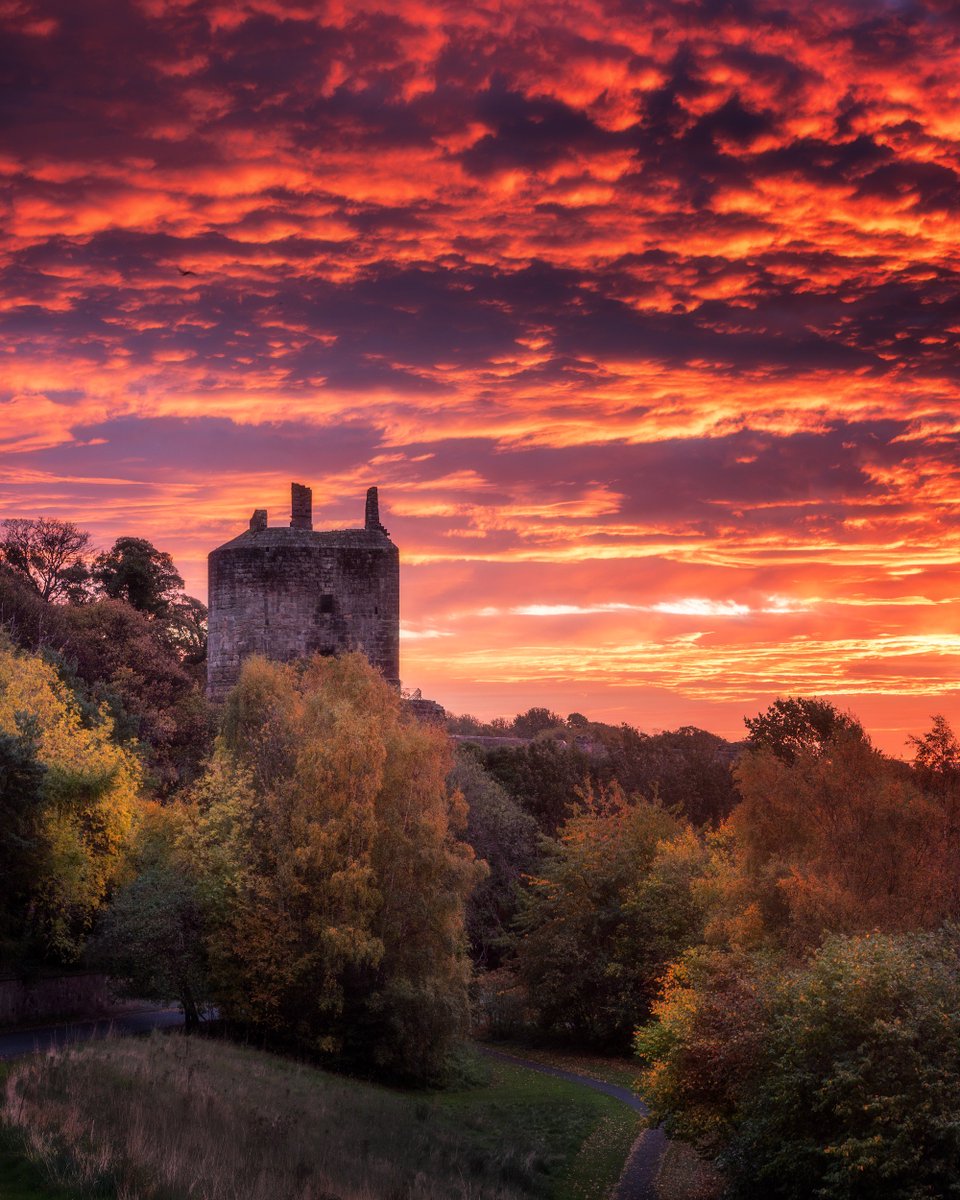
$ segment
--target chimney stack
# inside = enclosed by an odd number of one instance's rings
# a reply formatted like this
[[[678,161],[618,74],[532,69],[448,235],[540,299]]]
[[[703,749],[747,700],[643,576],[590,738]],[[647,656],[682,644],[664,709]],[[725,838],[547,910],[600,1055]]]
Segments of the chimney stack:
[[[376,486],[368,488],[366,496],[365,525],[366,530],[377,532],[386,532],[380,521],[379,512],[378,489]]]
[[[296,483],[291,483],[291,528],[298,529],[312,530],[312,491],[309,487]]]

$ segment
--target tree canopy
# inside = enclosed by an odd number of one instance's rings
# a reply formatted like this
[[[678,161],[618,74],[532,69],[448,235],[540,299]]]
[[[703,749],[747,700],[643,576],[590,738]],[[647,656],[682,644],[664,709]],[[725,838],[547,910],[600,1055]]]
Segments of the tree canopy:
[[[41,517],[34,519],[7,519],[2,522],[3,536],[0,542],[0,556],[5,564],[25,580],[42,600],[53,602],[73,599],[84,596],[89,573],[83,557],[90,545],[90,535],[71,522]]]

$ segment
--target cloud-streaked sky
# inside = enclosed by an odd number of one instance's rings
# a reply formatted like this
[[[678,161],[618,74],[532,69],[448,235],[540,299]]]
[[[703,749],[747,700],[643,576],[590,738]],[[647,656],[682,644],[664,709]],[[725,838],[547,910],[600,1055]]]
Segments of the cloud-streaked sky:
[[[651,728],[693,723],[738,737],[742,718],[782,692],[826,695],[859,713],[880,743],[897,752],[935,710],[960,719],[960,16],[952,0],[779,0],[353,2],[139,0],[0,0],[3,93],[0,351],[0,504],[5,515],[68,517],[91,529],[100,545],[135,532],[172,551],[194,594],[205,595],[205,553],[242,529],[255,506],[286,524],[291,478],[312,484],[318,525],[359,524],[367,484],[380,484],[384,519],[403,554],[403,680],[460,712],[511,713],[536,702]]]

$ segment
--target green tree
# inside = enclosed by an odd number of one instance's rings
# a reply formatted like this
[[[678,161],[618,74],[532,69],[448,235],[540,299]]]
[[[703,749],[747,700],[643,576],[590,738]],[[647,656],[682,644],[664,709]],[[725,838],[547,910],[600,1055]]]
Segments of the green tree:
[[[83,600],[89,573],[83,558],[90,544],[90,535],[71,522],[40,517],[36,519],[7,519],[2,522],[3,536],[0,542],[0,556],[7,566],[23,578],[43,601]]]
[[[469,748],[461,748],[448,778],[449,785],[462,793],[467,806],[467,820],[464,838],[479,859],[488,863],[488,875],[474,889],[467,903],[466,926],[474,962],[483,969],[498,967],[503,956],[509,931],[519,906],[522,879],[533,867],[539,856],[537,824],[484,769],[477,757]]]
[[[841,711],[829,702],[818,698],[789,697],[779,698],[762,713],[753,718],[744,718],[749,734],[749,745],[755,749],[766,747],[786,763],[792,762],[800,753],[825,753],[830,743],[838,737],[866,738],[863,729],[855,718]]]
[[[844,1197],[850,1200],[923,1200],[960,1195],[960,1134],[955,1116],[960,1109],[960,966],[955,929],[939,936],[881,935],[829,939],[808,965],[779,978],[771,987],[763,1061],[754,1087],[745,1093],[733,1144],[725,1155],[736,1194],[752,1198],[781,1197],[785,1200]]]
[[[559,740],[533,741],[525,746],[498,747],[487,752],[484,758],[484,767],[520,806],[535,819],[541,831],[552,838],[568,815],[580,790],[597,786],[608,780],[601,761],[570,745]]]
[[[0,732],[0,822],[4,831],[0,843],[0,879],[4,880],[0,898],[0,963],[23,962],[30,951],[24,943],[28,928],[29,906],[43,862],[42,828],[44,767],[39,760],[35,723],[21,716],[16,721],[17,733]]]
[[[184,581],[176,569],[169,553],[158,550],[149,540],[133,537],[122,537],[116,540],[110,551],[98,555],[93,564],[92,579],[106,597],[116,600],[123,600],[134,608],[153,617],[161,617],[167,614],[174,599],[183,589]]]
[[[207,909],[194,858],[189,849],[188,810],[176,803],[167,807],[151,806],[144,810],[128,864],[134,876],[118,889],[101,916],[94,948],[94,957],[105,964],[114,980],[122,983],[129,995],[167,1002],[175,999],[182,1007],[188,1032],[198,1026],[211,991],[207,957]]]
[[[677,820],[659,805],[640,802],[628,804],[616,786],[596,797],[589,793],[560,829],[557,841],[548,851],[521,909],[516,946],[517,967],[542,1029],[553,1034],[619,1048],[628,1045],[635,1026],[646,1015],[664,966],[702,933],[702,912],[688,893],[698,871],[699,843],[685,832]],[[672,911],[662,912],[661,902],[667,898]],[[684,857],[691,861],[677,870]]]
[[[511,732],[518,737],[534,738],[541,733],[564,725],[564,719],[559,715],[544,707],[532,707],[525,712],[517,715],[513,720]]]

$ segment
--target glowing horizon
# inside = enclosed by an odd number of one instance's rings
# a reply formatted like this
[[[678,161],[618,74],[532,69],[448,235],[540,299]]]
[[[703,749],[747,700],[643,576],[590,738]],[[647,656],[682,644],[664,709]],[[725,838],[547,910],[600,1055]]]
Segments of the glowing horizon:
[[[935,711],[960,720],[960,396],[957,349],[960,338],[960,22],[948,1],[804,4],[800,0],[459,4],[170,0],[78,6],[66,0],[0,0],[0,20],[13,82],[0,166],[11,202],[1,239],[0,494],[4,516],[64,516],[91,530],[100,546],[134,532],[172,553],[192,593],[205,598],[205,553],[242,530],[255,506],[284,522],[291,478],[312,485],[318,527],[360,523],[365,487],[380,485],[384,521],[402,552],[403,680],[456,711],[509,715],[534,703],[657,729],[695,723],[732,737],[777,694],[823,694],[858,714],[881,746],[899,754]]]

